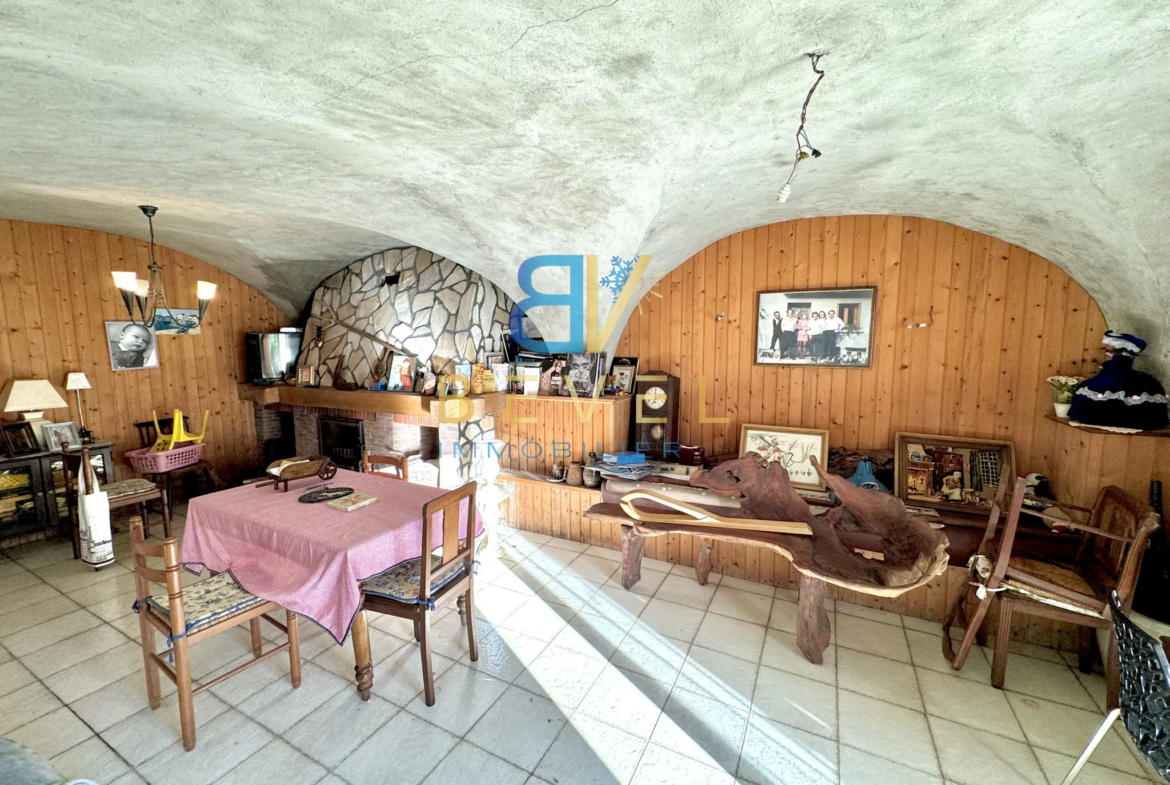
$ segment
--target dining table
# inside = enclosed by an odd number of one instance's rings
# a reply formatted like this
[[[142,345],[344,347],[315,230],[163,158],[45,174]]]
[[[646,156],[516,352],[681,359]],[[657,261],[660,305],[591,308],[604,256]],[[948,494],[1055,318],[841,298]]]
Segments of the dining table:
[[[185,568],[199,574],[204,567],[216,573],[229,572],[245,591],[274,602],[323,627],[339,646],[352,637],[357,691],[367,701],[374,682],[368,629],[360,583],[402,562],[422,555],[423,506],[448,491],[384,476],[338,469],[330,485],[377,497],[373,504],[347,511],[299,500],[305,490],[322,484],[317,476],[289,482],[287,492],[268,484],[254,483],[193,498],[189,501],[180,555]],[[461,537],[466,537],[469,517],[465,498],[460,509]],[[442,546],[442,521],[434,521],[432,549]],[[482,518],[475,512],[475,534],[483,533]]]

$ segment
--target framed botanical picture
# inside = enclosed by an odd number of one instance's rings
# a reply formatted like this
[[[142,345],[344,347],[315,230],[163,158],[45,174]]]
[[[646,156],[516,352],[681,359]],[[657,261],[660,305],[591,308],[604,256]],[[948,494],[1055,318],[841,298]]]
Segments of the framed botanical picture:
[[[876,295],[876,288],[868,287],[855,289],[780,291],[761,292],[757,293],[756,365],[774,365],[868,368],[872,362],[872,341]]]
[[[409,355],[393,354],[388,370],[388,377],[387,390],[394,391],[414,391],[414,386],[417,358]]]
[[[41,449],[31,424],[26,421],[3,424],[3,434],[8,453],[13,456],[24,455],[39,452]]]
[[[615,357],[612,365],[611,374],[614,378],[615,383],[624,393],[632,395],[639,362],[637,357]]]
[[[907,505],[983,514],[990,508],[998,487],[1002,481],[1010,482],[1015,475],[1014,447],[1011,442],[925,434],[897,433],[895,441],[895,494]]]
[[[60,451],[63,443],[68,443],[73,449],[81,446],[81,439],[73,422],[56,423],[46,422],[42,427],[42,435],[46,450]]]
[[[741,424],[738,454],[742,457],[749,452],[755,452],[770,462],[779,461],[787,471],[794,487],[811,490],[824,490],[824,484],[812,464],[812,459],[816,458],[823,468],[827,468],[829,430],[805,429],[782,426]]]
[[[124,321],[110,321],[105,323],[112,368],[114,371],[159,368],[159,358],[155,333],[154,329]]]
[[[201,335],[201,324],[197,309],[167,309],[163,308],[157,311],[154,327],[156,335]]]

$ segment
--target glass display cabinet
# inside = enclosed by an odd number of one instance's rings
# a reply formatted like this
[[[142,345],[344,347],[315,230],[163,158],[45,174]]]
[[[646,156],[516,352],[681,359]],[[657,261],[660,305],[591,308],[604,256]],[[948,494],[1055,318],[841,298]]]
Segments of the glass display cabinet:
[[[59,451],[44,451],[22,456],[0,456],[0,545],[10,545],[30,535],[55,531],[67,537],[70,532],[68,507],[64,491],[65,485],[63,461]],[[110,442],[96,442],[89,446],[92,465],[100,485],[115,481]]]

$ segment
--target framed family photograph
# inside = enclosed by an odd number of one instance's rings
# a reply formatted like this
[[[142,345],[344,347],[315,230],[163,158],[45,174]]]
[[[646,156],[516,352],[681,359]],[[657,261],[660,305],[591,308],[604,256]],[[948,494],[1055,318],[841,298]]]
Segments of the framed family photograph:
[[[812,464],[812,459],[816,458],[823,468],[827,467],[827,460],[829,431],[825,430],[751,424],[742,424],[740,429],[739,452],[740,458],[750,452],[755,452],[770,462],[779,461],[788,472],[792,487],[820,491],[826,487]]]
[[[757,298],[756,365],[780,365],[866,368],[872,364],[872,339],[877,288],[868,288],[759,292]]]
[[[154,329],[124,321],[110,321],[105,323],[112,368],[116,371],[159,368],[159,358],[155,333]]]
[[[632,395],[634,391],[634,386],[639,362],[637,357],[615,357],[611,370],[611,374],[614,378],[615,385],[625,394]]]

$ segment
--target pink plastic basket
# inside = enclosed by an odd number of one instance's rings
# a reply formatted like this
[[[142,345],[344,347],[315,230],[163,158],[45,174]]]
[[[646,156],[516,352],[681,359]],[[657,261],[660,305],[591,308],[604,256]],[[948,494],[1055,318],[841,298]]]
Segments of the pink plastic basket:
[[[156,474],[196,464],[202,460],[204,444],[199,443],[175,447],[171,450],[155,452],[148,448],[128,451],[123,455],[130,462],[133,470],[141,474]]]

